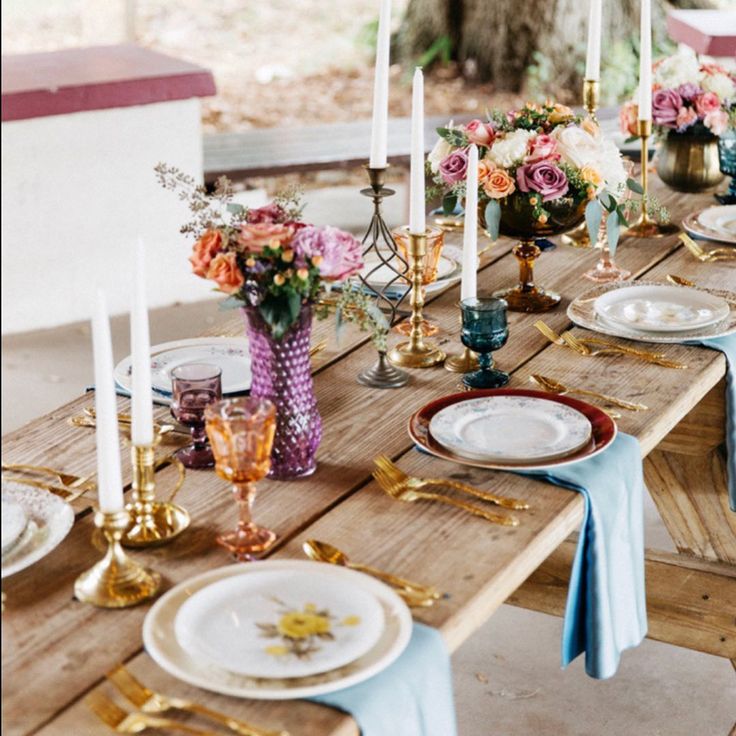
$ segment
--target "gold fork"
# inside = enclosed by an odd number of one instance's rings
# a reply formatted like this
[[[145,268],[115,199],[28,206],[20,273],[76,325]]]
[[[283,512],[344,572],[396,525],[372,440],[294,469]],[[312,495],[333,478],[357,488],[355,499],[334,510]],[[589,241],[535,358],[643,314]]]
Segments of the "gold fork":
[[[85,700],[90,709],[107,725],[118,733],[129,734],[136,734],[150,728],[173,730],[197,736],[218,736],[214,732],[201,730],[170,719],[161,718],[144,713],[126,711],[105,695],[96,691],[90,694]]]
[[[505,508],[520,510],[529,509],[529,503],[512,498],[505,498],[492,493],[483,491],[472,486],[458,481],[447,479],[425,479],[407,475],[385,455],[379,455],[374,460],[375,465],[384,471],[388,477],[412,490],[421,490],[427,487],[447,487],[473,496]]]
[[[89,484],[91,476],[80,477],[76,475],[70,474],[45,466],[15,463],[8,463],[2,462],[2,471],[14,471],[27,472],[53,476],[57,478],[60,483],[67,488],[70,489]]]
[[[660,366],[678,369],[688,369],[685,364],[662,357],[662,354],[658,354],[646,351],[640,351],[628,348],[611,343],[609,347],[591,348],[568,331],[562,333],[563,340],[574,350],[576,350],[579,354],[592,357],[600,355],[628,355]]]
[[[680,233],[679,238],[686,248],[701,262],[713,262],[721,260],[732,260],[736,259],[736,253],[732,249],[720,248],[716,248],[709,250],[704,249],[685,233]]]
[[[144,713],[151,714],[159,714],[173,709],[185,711],[205,717],[226,727],[242,736],[289,736],[286,731],[267,731],[251,725],[206,707],[184,699],[166,696],[149,689],[134,677],[124,666],[121,665],[107,675],[107,679],[120,691],[123,696]]]
[[[509,526],[518,526],[518,519],[512,516],[506,516],[487,511],[475,505],[439,494],[413,490],[396,481],[382,470],[377,468],[372,475],[384,492],[398,500],[411,503],[420,500],[436,501],[459,508],[493,523]]]

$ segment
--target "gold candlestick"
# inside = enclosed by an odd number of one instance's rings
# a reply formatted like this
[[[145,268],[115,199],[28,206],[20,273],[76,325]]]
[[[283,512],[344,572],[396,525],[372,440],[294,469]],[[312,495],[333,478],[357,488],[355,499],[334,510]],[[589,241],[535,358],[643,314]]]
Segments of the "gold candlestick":
[[[424,304],[424,298],[422,289],[424,257],[426,250],[427,232],[420,234],[409,233],[409,239],[412,277],[411,300],[412,314],[410,320],[412,327],[408,342],[401,343],[390,352],[389,357],[392,363],[403,367],[418,368],[428,368],[445,361],[445,353],[436,346],[430,342],[425,342],[421,327],[423,319],[422,312]]]
[[[172,540],[190,525],[190,517],[187,511],[171,501],[183,483],[185,470],[178,460],[179,479],[168,501],[161,502],[155,500],[155,449],[161,439],[160,434],[156,433],[152,445],[132,445],[131,452],[133,471],[132,502],[125,507],[130,515],[130,524],[122,538],[122,545],[130,547],[142,547],[160,545]]]
[[[598,80],[588,79],[583,80],[583,106],[592,121],[598,124],[597,111],[599,105],[600,85]],[[586,221],[568,233],[561,236],[562,243],[569,246],[577,248],[591,248],[592,245],[588,231]],[[599,233],[599,242],[595,245],[599,247],[601,238]]]
[[[643,191],[641,205],[641,214],[635,223],[625,231],[625,235],[640,238],[658,238],[677,233],[680,229],[672,223],[660,224],[650,219],[647,211],[648,201],[648,155],[649,151],[648,140],[651,135],[652,125],[651,120],[638,120],[638,134],[641,144],[641,186]]]
[[[109,544],[105,556],[90,569],[80,575],[75,582],[74,590],[76,598],[82,602],[105,608],[121,608],[135,605],[154,596],[158,591],[161,580],[157,573],[148,571],[127,556],[121,546],[120,541],[131,520],[127,511],[123,510],[118,512],[107,512],[97,511],[94,518],[95,524]]]

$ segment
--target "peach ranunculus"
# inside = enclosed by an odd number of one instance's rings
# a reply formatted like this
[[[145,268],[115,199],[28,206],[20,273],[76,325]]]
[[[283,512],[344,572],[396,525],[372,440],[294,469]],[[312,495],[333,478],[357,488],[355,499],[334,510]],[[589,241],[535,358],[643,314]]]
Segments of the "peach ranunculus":
[[[465,127],[465,133],[469,142],[480,146],[489,147],[495,137],[495,132],[491,123],[485,123],[478,118],[469,122]]]
[[[480,159],[478,165],[478,182],[480,186],[483,186],[490,176],[495,169],[494,164],[490,161],[486,159]]]
[[[589,164],[584,166],[580,171],[580,175],[583,180],[594,187],[596,191],[600,191],[604,185],[604,179],[599,169],[592,165]]]
[[[682,106],[678,112],[675,123],[677,131],[681,132],[696,123],[698,119],[698,114],[692,107]]]
[[[572,109],[559,103],[556,103],[553,110],[548,117],[550,123],[554,124],[566,122],[572,120],[574,117],[574,113]]]
[[[502,199],[512,194],[516,188],[513,178],[503,169],[498,168],[492,171],[484,183],[483,188],[486,195],[493,199]]]
[[[253,254],[259,254],[267,247],[277,248],[290,242],[294,234],[295,230],[293,226],[274,223],[242,224],[238,238],[238,242],[243,251]]]
[[[194,274],[203,278],[207,278],[207,272],[214,257],[222,251],[222,236],[219,230],[207,230],[197,241],[194,245],[192,254],[189,259]]]
[[[703,118],[710,113],[719,110],[721,107],[721,103],[717,95],[712,92],[705,92],[695,98],[694,103],[695,108],[699,116]]]
[[[581,125],[582,129],[594,137],[598,137],[600,134],[600,127],[591,117],[586,117],[582,120]]]
[[[619,114],[619,120],[621,132],[630,136],[638,136],[638,104],[628,100],[621,108]]]
[[[549,135],[540,133],[528,141],[528,153],[525,160],[527,163],[531,163],[547,159],[554,159],[559,160],[560,156],[556,153],[557,149],[557,141]]]
[[[213,259],[208,270],[207,277],[215,281],[222,292],[229,294],[234,294],[241,290],[244,283],[244,277],[238,266],[236,254],[232,252],[221,253]]]
[[[720,136],[728,130],[729,122],[729,116],[724,110],[718,109],[707,114],[704,119],[705,126],[710,130],[713,135]]]

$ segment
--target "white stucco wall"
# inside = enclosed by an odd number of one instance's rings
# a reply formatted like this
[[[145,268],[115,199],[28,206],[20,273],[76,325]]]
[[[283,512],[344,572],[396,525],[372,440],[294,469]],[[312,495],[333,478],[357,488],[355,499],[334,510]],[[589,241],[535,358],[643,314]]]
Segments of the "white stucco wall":
[[[149,300],[151,307],[205,298],[212,295],[209,284],[192,276],[188,260],[190,241],[177,232],[189,213],[184,204],[157,185],[152,167],[162,160],[198,177],[202,171],[202,140],[199,99],[69,114],[2,123],[2,334],[6,334],[54,326],[90,318],[92,297],[98,284],[106,290],[111,314],[127,312],[129,304],[133,244],[140,235],[148,246]]]

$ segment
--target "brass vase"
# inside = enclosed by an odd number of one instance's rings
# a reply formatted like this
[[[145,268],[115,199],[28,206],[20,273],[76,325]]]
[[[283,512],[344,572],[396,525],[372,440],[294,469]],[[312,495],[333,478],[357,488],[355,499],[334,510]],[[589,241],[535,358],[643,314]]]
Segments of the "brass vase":
[[[719,165],[718,138],[710,134],[694,136],[671,132],[659,145],[656,160],[656,170],[662,181],[674,190],[684,192],[698,192],[706,190],[720,183],[724,177]]]

